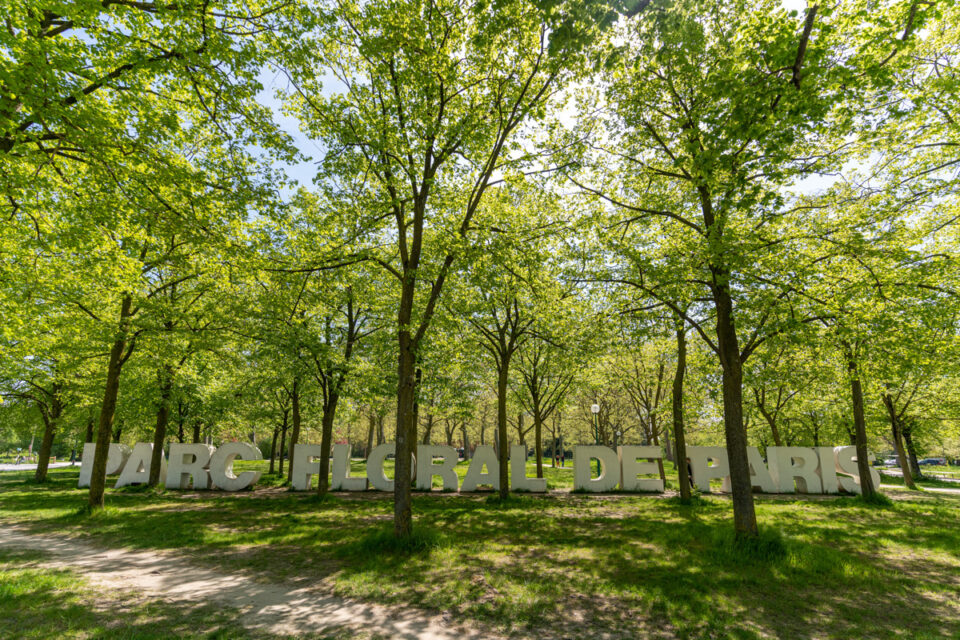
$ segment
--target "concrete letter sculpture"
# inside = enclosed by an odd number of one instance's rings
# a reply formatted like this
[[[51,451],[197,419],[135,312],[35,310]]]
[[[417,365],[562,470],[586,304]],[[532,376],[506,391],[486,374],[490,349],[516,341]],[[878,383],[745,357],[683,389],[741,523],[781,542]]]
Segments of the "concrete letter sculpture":
[[[778,486],[767,466],[764,462],[757,447],[747,446],[748,461],[751,475],[751,486],[758,489],[763,493],[776,493],[778,490]],[[728,486],[725,490],[729,490]]]
[[[837,474],[833,447],[816,447],[815,450],[819,460],[819,465],[817,468],[817,473],[820,479],[823,493],[828,494],[839,494],[839,482]]]
[[[456,492],[458,489],[459,479],[455,470],[459,457],[456,449],[451,446],[439,445],[418,445],[417,454],[416,489],[430,491],[432,487],[432,480],[435,475],[442,478],[442,490]],[[440,464],[434,462],[434,458],[441,458]]]
[[[510,477],[511,487],[513,490],[537,493],[541,493],[546,492],[547,487],[545,478],[528,477],[526,474],[526,445],[511,445],[510,454]]]
[[[153,443],[137,443],[125,464],[115,485],[116,488],[138,484],[146,484],[149,480],[153,450]],[[161,466],[159,479],[161,483],[165,483],[167,467],[165,458],[161,452],[160,462]]]
[[[255,447],[245,442],[230,442],[222,445],[212,454],[209,467],[211,479],[215,486],[226,491],[239,491],[252,485],[261,477],[261,472],[248,471],[235,475],[233,471],[233,463],[235,459],[248,460],[262,460],[262,453]]]
[[[495,490],[499,490],[499,463],[492,445],[480,445],[475,450],[471,460],[461,488],[461,492],[475,492],[480,485],[489,485]]]
[[[654,478],[639,478],[640,475],[652,475],[659,474],[659,466],[656,460],[662,458],[662,453],[659,446],[638,446],[630,445],[617,447],[620,461],[621,475],[620,486],[623,491],[640,492],[664,492],[664,482],[660,477]]]
[[[822,493],[822,488],[820,476],[817,472],[819,461],[816,451],[810,448],[802,447],[774,447],[767,448],[770,474],[776,480],[780,493],[794,493],[796,489],[801,493]]]
[[[595,445],[574,446],[574,490],[595,493],[609,492],[615,489],[620,479],[619,459],[617,453],[608,447]],[[595,479],[591,477],[591,459],[598,459],[601,471],[599,477]]]
[[[367,460],[367,478],[375,490],[391,492],[394,491],[394,481],[387,478],[384,472],[384,461],[388,455],[395,455],[395,443],[385,443],[374,448],[370,453]],[[416,456],[411,453],[411,481],[416,473]]]
[[[850,493],[861,494],[860,478],[856,452],[856,447],[852,446],[835,447],[835,469],[839,476],[839,482],[842,490]],[[869,470],[874,487],[878,489],[880,482],[879,473],[871,466]],[[874,458],[873,454],[868,454],[868,462],[872,462]]]
[[[351,446],[347,444],[334,444],[332,454],[332,475],[331,490],[338,491],[363,491],[367,489],[368,482],[366,477],[350,477],[350,458]]]
[[[170,443],[170,453],[165,484],[168,489],[188,489],[192,483],[193,490],[209,489],[210,485],[209,472],[206,468],[215,449],[213,446],[200,443]]]
[[[131,449],[126,445],[115,443],[111,443],[108,448],[108,456],[106,466],[106,475],[116,474],[122,470],[131,454]],[[81,468],[78,483],[78,488],[82,488],[89,487],[93,468],[96,447],[96,443],[85,443],[82,451]]]
[[[311,488],[312,480],[312,476],[319,474],[319,460],[313,460],[321,455],[321,445],[317,444],[312,444],[300,443],[295,446],[292,463],[292,472],[291,485],[294,491],[305,491]]]
[[[722,479],[727,487],[729,480],[729,467],[727,453],[725,447],[719,446],[692,446],[687,448],[687,455],[690,461],[692,471],[695,484],[700,491],[706,493],[710,492],[710,480],[715,478]],[[714,462],[710,465],[710,461]]]

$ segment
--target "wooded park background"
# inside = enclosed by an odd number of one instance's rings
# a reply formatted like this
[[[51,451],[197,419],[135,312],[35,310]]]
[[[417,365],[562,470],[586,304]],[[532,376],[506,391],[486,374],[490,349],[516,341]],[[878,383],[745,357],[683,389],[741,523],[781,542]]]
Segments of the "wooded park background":
[[[359,457],[377,443],[397,441],[397,475],[404,477],[414,443],[484,444],[526,443],[540,457],[556,443],[660,443],[669,459],[682,459],[685,445],[724,444],[730,459],[735,530],[746,537],[757,533],[745,446],[856,444],[862,466],[869,451],[897,457],[909,486],[921,457],[960,457],[958,217],[960,8],[946,0],[812,2],[672,0],[555,0],[201,1],[80,0],[60,6],[35,0],[8,0],[0,40],[0,451],[39,450],[41,482],[51,454],[67,458],[85,442],[154,441],[156,459],[167,441],[253,441],[282,473],[284,457],[298,442],[350,442]],[[412,532],[410,486],[397,482],[394,518],[398,536]],[[99,447],[89,501],[92,509],[103,506],[106,447]],[[681,463],[677,488],[686,499],[691,491]]]

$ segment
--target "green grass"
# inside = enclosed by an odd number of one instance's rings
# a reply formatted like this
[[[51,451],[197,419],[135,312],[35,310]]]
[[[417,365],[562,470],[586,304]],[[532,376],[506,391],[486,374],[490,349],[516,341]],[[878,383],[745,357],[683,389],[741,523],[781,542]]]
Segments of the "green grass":
[[[931,477],[925,476],[922,478],[915,478],[915,483],[920,487],[931,487],[953,489],[960,489],[960,483]],[[895,476],[886,474],[881,471],[881,480],[882,484],[886,484],[904,486],[904,481],[902,476]]]
[[[175,549],[199,563],[229,570],[251,571],[268,580],[305,579],[328,586],[338,594],[387,603],[401,603],[450,612],[456,619],[475,619],[505,631],[537,636],[546,627],[568,637],[669,635],[685,638],[890,638],[960,637],[960,496],[892,490],[893,504],[881,508],[850,497],[757,496],[756,504],[763,537],[745,548],[731,537],[732,519],[728,498],[702,495],[690,504],[651,496],[522,495],[503,502],[480,495],[414,494],[415,531],[420,532],[411,549],[391,546],[392,499],[383,493],[343,494],[322,502],[308,495],[270,489],[229,495],[215,492],[108,492],[108,509],[92,518],[78,513],[87,493],[74,488],[78,471],[57,469],[46,486],[30,485],[27,473],[0,473],[0,522],[21,522],[35,530],[86,536],[93,543],[152,549]]]

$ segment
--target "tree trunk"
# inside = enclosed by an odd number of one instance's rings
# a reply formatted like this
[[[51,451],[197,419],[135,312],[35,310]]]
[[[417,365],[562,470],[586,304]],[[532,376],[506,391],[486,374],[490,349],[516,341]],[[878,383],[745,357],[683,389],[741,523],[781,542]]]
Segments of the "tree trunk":
[[[852,348],[847,348],[848,372],[851,377],[850,381],[856,443],[855,443],[858,462],[858,471],[860,475],[860,483],[863,498],[869,498],[875,495],[877,491],[873,484],[869,471],[869,467],[862,387],[859,377],[859,371],[856,360],[853,354]]]
[[[279,435],[280,428],[279,425],[275,425],[272,438],[270,454],[270,460],[268,473],[273,474],[275,473],[275,465],[277,449],[277,442]]]
[[[93,417],[90,417],[87,422],[87,424],[84,442],[87,443],[94,443],[94,421]]]
[[[901,432],[905,443],[911,470],[915,479],[923,479],[923,474],[918,462],[918,458],[912,436],[912,426],[909,426],[900,420]]]
[[[202,423],[198,420],[193,422],[192,443],[201,443],[201,429]]]
[[[159,482],[164,445],[169,417],[169,404],[173,383],[173,372],[171,367],[167,366],[160,371],[160,394],[153,441],[153,448],[148,482],[148,486],[157,486]]]
[[[412,285],[407,292],[408,281],[404,287],[399,318],[399,336],[397,418],[394,487],[394,533],[399,538],[407,538],[412,534],[411,467],[411,455],[415,440],[410,441],[410,434],[415,433],[414,410],[416,389],[415,368],[416,359],[415,348],[409,328],[413,298]]]
[[[758,408],[770,427],[774,445],[778,447],[782,446],[782,442],[775,416],[770,413],[758,403]]]
[[[468,436],[467,427],[467,422],[465,419],[461,424],[462,441],[464,452],[464,460],[471,458],[470,444]]]
[[[45,428],[38,456],[38,465],[35,474],[36,483],[46,482],[53,441],[63,409],[61,398],[60,383],[55,383],[53,387],[53,393],[50,401],[49,410],[43,414]]]
[[[905,486],[916,491],[917,487],[914,481],[901,435],[900,423],[898,418],[893,400],[890,394],[883,394],[882,399],[890,417],[893,440],[899,463],[903,477]]]
[[[184,443],[185,439],[185,433],[184,426],[185,422],[184,413],[182,407],[178,404],[178,420],[177,441],[180,443]]]
[[[664,435],[664,448],[666,459],[670,462],[674,462],[674,452],[671,441],[670,434],[670,428],[668,423],[664,423],[663,433]]]
[[[279,459],[278,466],[278,475],[283,478],[284,475],[284,464],[286,449],[286,436],[288,428],[288,420],[289,410],[284,410],[281,427],[281,443],[278,452]]]
[[[672,389],[672,416],[674,436],[674,443],[676,451],[675,462],[678,473],[680,495],[682,500],[689,500],[691,496],[690,481],[687,463],[683,409],[683,387],[686,365],[686,329],[682,319],[678,318],[676,322],[677,356],[677,364]]]
[[[292,463],[296,445],[299,440],[301,428],[300,394],[299,379],[295,377],[293,381],[291,397],[292,405],[292,429],[290,438],[288,459],[290,461],[287,478],[288,482],[292,482],[293,467]]]
[[[542,421],[538,412],[534,412],[535,449],[536,467],[537,478],[543,478],[543,460],[542,437]]]
[[[498,371],[498,382],[497,389],[498,401],[497,432],[498,436],[499,480],[500,484],[499,495],[501,499],[506,499],[509,495],[508,461],[509,453],[507,426],[507,399],[509,376],[509,369],[510,355],[501,354],[501,362]]]
[[[112,443],[119,443],[122,435],[124,424],[123,417],[117,423],[115,430],[114,428]]]
[[[425,445],[429,445],[432,436],[432,432],[434,421],[434,416],[432,413],[428,413],[426,417],[426,424],[424,433],[422,439],[421,443]]]
[[[318,485],[318,496],[324,496],[329,490],[329,480],[330,464],[332,441],[332,430],[339,397],[337,392],[331,392],[328,397],[328,400],[323,409],[321,443],[321,450]]]
[[[91,510],[103,508],[106,477],[106,467],[109,447],[119,391],[120,376],[124,362],[132,300],[131,295],[126,295],[122,298],[118,334],[111,349],[103,400],[101,408],[97,438],[97,442],[91,476],[88,505]]]
[[[374,437],[376,429],[376,418],[371,412],[368,416],[368,432],[366,440],[366,445],[364,453],[365,458],[369,457],[370,451],[372,450],[373,446]]]
[[[725,437],[732,490],[735,532],[737,536],[757,536],[758,532],[747,453],[747,440],[743,422],[742,383],[742,368],[736,331],[734,323],[732,301],[726,283],[730,276],[725,270],[715,270],[715,277],[719,283],[715,291],[715,302],[717,314],[716,332],[722,369],[722,381]]]
[[[666,478],[664,465],[662,457],[658,457],[657,461],[659,473],[661,479],[666,485]],[[658,433],[658,431],[654,431],[654,435],[651,443],[659,448],[660,444]]]
[[[452,447],[454,434],[456,430],[456,421],[449,419],[445,419],[444,431],[446,440],[446,445]]]

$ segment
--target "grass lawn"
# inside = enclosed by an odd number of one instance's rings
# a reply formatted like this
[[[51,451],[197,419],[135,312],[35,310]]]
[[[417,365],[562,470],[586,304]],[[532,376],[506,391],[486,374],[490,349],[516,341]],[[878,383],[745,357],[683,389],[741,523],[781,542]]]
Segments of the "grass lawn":
[[[960,466],[948,465],[946,466],[938,465],[921,466],[923,473],[936,476],[946,476],[960,479]]]
[[[77,469],[56,469],[46,485],[35,485],[25,471],[0,473],[0,522],[21,522],[38,532],[83,535],[96,544],[177,550],[204,564],[255,573],[265,579],[322,583],[338,594],[390,603],[406,603],[480,621],[519,635],[579,638],[597,634],[613,637],[943,638],[960,636],[960,496],[895,490],[893,506],[873,507],[853,498],[757,496],[758,515],[768,541],[781,539],[786,552],[762,559],[739,554],[730,544],[731,515],[729,501],[721,496],[703,498],[692,506],[653,496],[525,495],[503,504],[475,495],[414,494],[414,514],[425,550],[405,555],[383,549],[392,518],[392,497],[379,493],[344,494],[320,503],[310,494],[289,493],[277,487],[238,494],[109,490],[107,510],[91,518],[78,513],[87,491],[75,489]],[[23,605],[12,605],[15,594],[0,590],[0,626]],[[552,489],[572,480],[572,471],[546,467]]]

